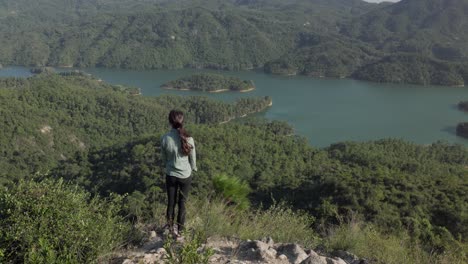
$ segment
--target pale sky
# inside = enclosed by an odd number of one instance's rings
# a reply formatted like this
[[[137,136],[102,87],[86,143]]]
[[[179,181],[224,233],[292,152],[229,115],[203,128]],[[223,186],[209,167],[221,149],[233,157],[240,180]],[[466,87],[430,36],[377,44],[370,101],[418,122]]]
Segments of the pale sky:
[[[392,2],[397,2],[400,0],[363,0],[365,1],[374,3],[385,2],[383,1]]]

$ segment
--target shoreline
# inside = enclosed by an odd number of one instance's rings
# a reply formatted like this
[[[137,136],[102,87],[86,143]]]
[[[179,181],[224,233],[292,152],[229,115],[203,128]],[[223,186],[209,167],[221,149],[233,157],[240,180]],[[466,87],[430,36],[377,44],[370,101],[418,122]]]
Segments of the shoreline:
[[[256,89],[256,87],[251,87],[251,88],[244,90],[237,91],[243,93],[250,92]]]
[[[427,84],[411,83],[403,82],[399,83],[391,82],[385,82],[363,79],[353,77],[352,74],[343,76],[343,75],[337,77],[321,76],[315,76],[308,74],[281,74],[262,71],[261,72],[267,75],[278,76],[288,76],[286,77],[302,76],[309,77],[313,79],[347,79],[378,84],[398,84],[409,85],[424,86],[447,87],[461,87],[459,88],[467,87],[468,85],[458,85],[436,84],[431,83]],[[74,68],[79,69],[94,68],[109,69],[113,69],[132,70],[132,68],[126,69],[119,67],[100,67],[96,66],[82,67],[78,67],[67,65],[51,65],[50,67],[55,69],[64,68],[69,69]],[[256,72],[263,68],[259,67],[251,69],[231,70],[225,70],[223,69],[219,71],[234,72],[240,72],[244,71],[249,72]],[[192,67],[182,67],[180,68],[174,68],[166,69],[160,68],[152,69],[145,69],[148,70],[171,70],[192,69],[196,69]],[[21,65],[13,65],[3,65],[3,69],[10,67],[19,67],[30,68],[29,66]],[[202,66],[201,70],[214,70],[211,68],[203,68]],[[182,89],[173,89],[176,90],[184,90]],[[169,89],[168,87],[163,89]],[[244,92],[243,90],[238,92]]]
[[[269,104],[261,109],[261,110],[256,111],[252,111],[244,114],[240,116],[234,117],[232,117],[227,120],[219,122],[218,124],[224,124],[229,122],[233,120],[238,118],[242,118],[247,116],[253,114],[261,112],[270,107],[273,105],[273,101],[271,100]]]
[[[162,87],[160,88],[168,90],[189,91],[200,92],[214,93],[231,92],[238,92],[243,93],[250,92],[256,89],[255,87],[250,88],[245,90],[238,90],[222,89],[207,91],[196,90],[185,88],[164,87]]]

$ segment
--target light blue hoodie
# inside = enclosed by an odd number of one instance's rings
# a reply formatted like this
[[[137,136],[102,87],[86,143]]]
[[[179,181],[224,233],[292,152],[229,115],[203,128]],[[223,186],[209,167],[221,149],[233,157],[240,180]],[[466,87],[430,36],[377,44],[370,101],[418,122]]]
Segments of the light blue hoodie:
[[[191,177],[192,171],[197,171],[196,160],[196,154],[194,140],[191,136],[188,139],[188,143],[193,147],[188,156],[182,153],[181,140],[179,135],[178,130],[173,128],[167,133],[162,137],[161,148],[162,156],[162,160],[165,165],[166,173],[167,175],[174,176],[180,178],[186,178]]]

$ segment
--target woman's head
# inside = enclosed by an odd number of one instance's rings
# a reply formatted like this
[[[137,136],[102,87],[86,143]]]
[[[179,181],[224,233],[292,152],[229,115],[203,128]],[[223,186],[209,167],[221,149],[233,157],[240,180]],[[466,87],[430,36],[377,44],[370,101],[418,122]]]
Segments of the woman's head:
[[[171,110],[168,118],[170,123],[173,128],[178,129],[183,127],[184,116],[182,111],[176,110]]]
[[[192,149],[193,147],[188,142],[188,138],[190,137],[189,133],[185,130],[183,126],[184,116],[182,111],[176,110],[171,110],[168,117],[170,123],[172,127],[178,131],[181,140],[181,144],[182,152],[184,155],[188,155]]]

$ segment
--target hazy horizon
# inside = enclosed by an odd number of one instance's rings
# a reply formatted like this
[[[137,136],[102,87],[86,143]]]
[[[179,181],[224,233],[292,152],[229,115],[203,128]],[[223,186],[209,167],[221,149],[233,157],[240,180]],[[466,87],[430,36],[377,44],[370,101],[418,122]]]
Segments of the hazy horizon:
[[[397,2],[401,0],[364,0],[364,1],[373,3],[388,2]]]

